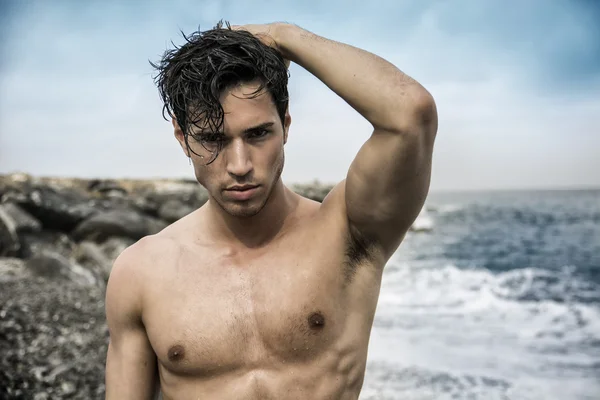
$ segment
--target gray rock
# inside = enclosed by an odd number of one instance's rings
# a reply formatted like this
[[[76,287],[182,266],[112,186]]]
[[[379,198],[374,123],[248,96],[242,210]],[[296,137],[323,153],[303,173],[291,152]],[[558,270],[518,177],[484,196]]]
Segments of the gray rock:
[[[26,260],[26,267],[33,275],[52,280],[61,281],[70,281],[83,286],[90,286],[97,285],[98,281],[94,274],[71,260],[58,253],[46,250]]]
[[[1,204],[0,207],[13,221],[17,233],[32,232],[40,232],[42,228],[41,223],[35,218],[21,208],[17,205],[13,203],[7,202],[8,203]]]
[[[90,192],[94,192],[102,194],[107,197],[124,197],[128,194],[127,190],[120,185],[117,181],[111,180],[103,180],[95,179],[90,181],[87,188]]]
[[[107,257],[110,261],[111,266],[120,254],[127,248],[135,243],[135,240],[129,238],[119,237],[112,237],[101,244],[102,251]]]
[[[132,197],[131,201],[132,207],[141,212],[149,216],[158,217],[158,211],[161,205],[156,199],[150,199],[146,197],[141,195],[137,195]]]
[[[32,275],[23,275],[18,279],[0,282],[0,399],[104,399],[104,369],[108,337],[104,313],[104,292],[102,288],[86,286],[67,280],[54,280]],[[0,259],[0,271],[8,264],[15,265],[24,265],[24,260]]]
[[[176,199],[170,199],[165,202],[160,208],[158,212],[158,216],[162,219],[170,223],[174,222],[180,219],[189,214],[195,210],[194,208]]]
[[[54,279],[69,279],[70,261],[60,254],[49,251],[43,251],[26,260],[26,266],[28,270],[37,276]]]
[[[333,189],[334,185],[328,184],[324,184],[317,181],[307,184],[296,184],[291,186],[292,190],[298,194],[307,198],[320,202],[322,202],[329,192]]]
[[[20,235],[22,248],[21,251],[21,256],[24,258],[29,258],[44,251],[56,252],[67,258],[70,258],[73,251],[76,247],[76,244],[71,240],[67,234],[55,231],[45,230],[45,231],[34,233],[25,233]]]
[[[10,257],[19,255],[21,246],[17,230],[17,223],[4,205],[0,205],[0,257]]]
[[[172,184],[160,186],[154,190],[147,190],[144,196],[148,201],[159,205],[159,207],[170,200],[176,200],[195,209],[201,207],[208,199],[208,193],[202,186],[197,183],[170,183]]]
[[[74,257],[77,262],[78,263],[94,273],[102,282],[106,282],[110,274],[112,263],[110,259],[99,245],[93,242],[85,241],[80,243],[76,250],[74,252]]]
[[[0,258],[0,284],[16,280],[21,280],[32,276],[31,272],[26,268],[25,261],[21,259],[15,258],[9,258]]]
[[[165,222],[152,217],[147,216],[133,210],[112,210],[96,214],[82,222],[76,227],[72,233],[72,237],[76,240],[89,240],[101,242],[113,236],[125,237],[137,240],[145,236],[157,233],[167,226]]]
[[[90,203],[91,198],[74,189],[68,188],[53,187],[41,185],[30,186],[25,185],[17,191],[14,191],[2,197],[4,202],[11,201],[18,204],[22,208],[40,221],[45,229],[50,229],[62,231],[68,231],[74,228],[78,223],[94,214],[98,212],[97,207]]]

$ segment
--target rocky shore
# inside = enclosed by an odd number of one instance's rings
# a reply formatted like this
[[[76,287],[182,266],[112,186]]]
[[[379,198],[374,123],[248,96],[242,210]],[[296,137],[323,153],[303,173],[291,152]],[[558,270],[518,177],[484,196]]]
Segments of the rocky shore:
[[[194,181],[176,180],[98,180],[39,178],[21,174],[0,176],[0,399],[104,399],[104,367],[108,338],[104,312],[104,291],[113,261],[125,248],[144,236],[155,233],[202,205],[208,199],[205,190]],[[322,200],[332,187],[316,183],[293,186],[295,191],[318,201]]]

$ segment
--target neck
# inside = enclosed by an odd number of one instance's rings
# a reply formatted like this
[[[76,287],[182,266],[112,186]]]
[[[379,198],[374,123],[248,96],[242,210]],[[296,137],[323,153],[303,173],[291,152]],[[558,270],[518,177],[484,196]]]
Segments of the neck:
[[[292,211],[295,206],[294,198],[289,191],[283,184],[282,180],[279,179],[265,205],[259,213],[250,217],[239,217],[231,215],[221,208],[214,200],[210,199],[208,204],[209,220],[210,229],[212,230],[212,235],[215,239],[230,242],[238,242],[248,248],[257,248],[269,242],[280,233]]]

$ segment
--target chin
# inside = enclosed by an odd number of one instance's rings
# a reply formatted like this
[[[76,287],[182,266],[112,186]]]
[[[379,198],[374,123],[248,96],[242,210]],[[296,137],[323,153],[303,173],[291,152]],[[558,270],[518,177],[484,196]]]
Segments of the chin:
[[[260,212],[264,207],[266,203],[266,199],[254,199],[247,202],[235,202],[227,201],[219,204],[223,210],[232,216],[237,217],[243,218],[247,218],[252,217],[260,213]]]
[[[235,217],[246,218],[252,217],[256,215],[261,211],[262,207],[241,206],[237,205],[231,205],[224,210],[229,214]]]

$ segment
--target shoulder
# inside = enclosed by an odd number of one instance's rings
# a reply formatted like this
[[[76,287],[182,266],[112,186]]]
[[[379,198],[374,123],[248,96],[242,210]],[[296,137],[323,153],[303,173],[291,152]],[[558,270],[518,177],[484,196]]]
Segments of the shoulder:
[[[111,272],[111,277],[114,273],[117,275],[125,273],[130,274],[138,274],[149,269],[154,262],[159,257],[163,257],[175,250],[177,246],[174,238],[162,233],[154,235],[146,236],[127,248],[118,256],[113,265]]]
[[[145,287],[151,285],[156,276],[156,268],[160,261],[174,252],[176,246],[174,240],[164,235],[158,234],[144,237],[123,251],[114,262],[109,277],[106,290],[106,299],[107,317],[113,310],[113,314],[120,313],[138,314],[141,316]]]

